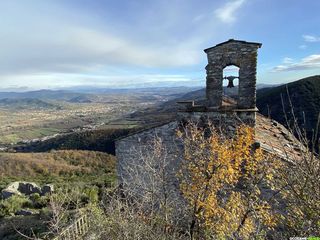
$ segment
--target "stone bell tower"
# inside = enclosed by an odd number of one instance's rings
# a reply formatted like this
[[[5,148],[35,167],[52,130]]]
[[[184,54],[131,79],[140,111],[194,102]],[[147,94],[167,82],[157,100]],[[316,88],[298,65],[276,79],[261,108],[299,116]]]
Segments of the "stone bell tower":
[[[206,102],[204,106],[196,105],[193,101],[183,102],[187,107],[178,114],[183,117],[183,119],[189,118],[196,120],[200,118],[208,118],[213,122],[224,119],[224,122],[234,123],[235,119],[243,123],[255,126],[256,113],[258,109],[256,107],[256,81],[257,59],[257,51],[262,45],[261,43],[249,42],[231,39],[213,47],[205,49],[204,51],[207,55],[208,63],[206,70],[207,75],[206,80]],[[226,104],[224,100],[228,97],[223,95],[224,90],[223,85],[223,80],[229,80],[229,84],[228,87],[233,87],[233,79],[238,79],[239,84],[237,87],[237,100],[232,104]],[[227,67],[233,65],[239,68],[239,76],[223,76],[223,70]]]
[[[207,55],[208,60],[208,64],[206,67],[207,74],[206,83],[206,87],[207,107],[209,108],[218,109],[223,107],[222,101],[223,85],[223,69],[228,66],[233,65],[239,67],[239,79],[238,100],[236,108],[243,109],[256,109],[256,80],[257,58],[257,50],[261,47],[261,43],[248,42],[230,39],[230,40],[219,44],[213,47],[204,50]]]

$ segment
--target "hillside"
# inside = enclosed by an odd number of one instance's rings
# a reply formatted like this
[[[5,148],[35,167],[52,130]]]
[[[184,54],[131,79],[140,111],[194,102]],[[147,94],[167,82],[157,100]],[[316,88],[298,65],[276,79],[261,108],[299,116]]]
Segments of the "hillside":
[[[0,153],[0,173],[1,179],[0,190],[13,181],[22,181],[20,180],[42,183],[66,184],[66,182],[75,182],[79,183],[82,182],[89,184],[107,181],[111,181],[114,177],[115,171],[115,158],[112,156],[104,153],[91,151],[83,151],[66,150],[62,151],[54,151],[42,153]]]
[[[62,108],[60,106],[49,103],[35,98],[17,98],[19,99],[3,98],[5,99],[0,99],[0,107],[2,108],[6,108],[18,110],[27,109],[58,109]]]
[[[40,152],[49,151],[52,149],[66,149],[91,150],[104,152],[115,155],[115,151],[114,140],[127,135],[139,129],[148,128],[174,119],[177,111],[181,107],[177,103],[178,101],[191,100],[195,100],[196,104],[203,104],[205,99],[205,89],[200,89],[179,95],[175,98],[157,105],[133,112],[127,115],[118,121],[136,122],[138,127],[130,129],[125,129],[121,128],[117,129],[104,129],[80,132],[77,132],[60,136],[40,142],[32,143],[25,145],[16,146],[13,150],[21,152]],[[224,97],[224,101],[228,101],[228,99]]]
[[[81,95],[70,99],[68,102],[75,103],[91,103],[92,101],[86,96]]]
[[[129,119],[141,122],[148,126],[160,124],[161,122],[165,122],[174,119],[176,112],[182,107],[176,102],[183,101],[187,101],[194,100],[196,105],[201,105],[205,104],[206,95],[204,87],[200,89],[184,93],[177,96],[175,98],[155,106],[150,107],[143,110],[137,111],[133,113],[128,116]],[[237,85],[235,88],[230,89],[224,88],[225,95],[230,96],[234,96],[238,89]],[[262,84],[258,84],[257,89],[270,88],[274,87],[274,85]],[[223,102],[229,102],[231,99],[225,96],[223,98]]]
[[[100,129],[102,130],[97,130],[78,132],[73,133],[60,136],[40,142],[32,143],[25,145],[16,146],[13,150],[20,152],[44,152],[49,151],[53,149],[58,150],[64,150],[68,149],[79,150],[87,150],[104,152],[110,154],[115,155],[115,145],[114,141],[118,138],[126,135],[135,129]]]
[[[307,130],[309,139],[311,139],[312,130],[316,128],[317,121],[320,110],[320,75],[318,75],[309,77],[284,85],[273,88],[269,88],[258,90],[257,106],[261,113],[266,116],[270,115],[271,118],[287,126],[284,110],[289,121],[289,125],[292,125],[293,121],[293,117],[291,111],[290,100],[291,100],[295,115],[298,121],[299,125]],[[283,102],[281,99],[282,95]]]
[[[106,187],[110,187],[115,181],[116,177],[115,170],[116,161],[115,157],[101,152],[65,150],[66,151],[54,151],[43,153],[0,153],[0,239],[26,239],[17,233],[16,227],[22,232],[30,236],[42,234],[49,231],[48,222],[51,218],[51,213],[49,205],[50,199],[49,195],[41,196],[38,194],[15,196],[3,200],[1,191],[14,181],[25,181],[34,183],[40,186],[47,184],[53,184],[55,193],[51,196],[60,198],[66,210],[64,217],[69,221],[73,218],[74,211],[73,210],[75,206],[84,206],[90,202],[97,201],[101,193]],[[19,216],[19,211],[26,211],[33,214],[26,216]],[[50,237],[41,237],[41,239],[53,239]],[[63,226],[69,222],[64,219]]]
[[[48,99],[53,99],[57,100],[57,99],[61,100],[72,99],[70,98],[81,96],[86,94],[77,93],[69,91],[63,90],[48,90],[44,89],[44,90],[31,91],[23,92],[0,92],[0,99],[9,98],[15,99],[22,98],[29,98]]]

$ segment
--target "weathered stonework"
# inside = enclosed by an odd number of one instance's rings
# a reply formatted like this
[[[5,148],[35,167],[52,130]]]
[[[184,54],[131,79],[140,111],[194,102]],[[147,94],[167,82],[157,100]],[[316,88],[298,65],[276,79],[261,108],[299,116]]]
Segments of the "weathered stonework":
[[[206,66],[207,76],[206,81],[207,89],[206,87],[207,107],[215,109],[218,109],[222,107],[223,84],[223,69],[228,66],[234,65],[240,68],[239,73],[239,97],[237,105],[237,108],[242,109],[254,109],[256,106],[256,77],[257,55],[257,51],[261,46],[263,44],[250,42],[240,41],[231,39],[228,41],[204,50],[207,55],[208,61],[208,65]]]
[[[174,180],[174,173],[178,167],[179,159],[183,152],[183,146],[179,145],[176,138],[176,130],[179,125],[189,121],[196,122],[203,124],[210,122],[219,126],[223,125],[228,129],[234,129],[240,124],[247,124],[254,127],[256,119],[256,78],[257,50],[261,47],[260,43],[249,42],[230,39],[231,40],[225,42],[204,50],[208,57],[206,88],[206,96],[207,100],[205,106],[200,106],[194,105],[194,102],[183,102],[186,108],[182,111],[178,112],[176,121],[154,128],[137,133],[120,140],[116,141],[116,153],[118,160],[118,173],[120,182],[130,182],[130,177],[126,170],[131,163],[139,164],[139,156],[133,153],[138,149],[145,152],[149,151],[150,143],[155,137],[161,138],[164,146],[167,151],[167,156],[170,161],[169,168],[173,175],[171,176]],[[222,102],[223,94],[223,69],[230,65],[234,65],[240,68],[239,73],[239,98],[236,106],[223,106]],[[173,180],[172,185],[177,184]]]
[[[165,202],[172,209],[174,218],[177,224],[185,224],[187,215],[184,200],[179,189],[179,183],[177,174],[183,155],[183,146],[176,134],[179,124],[176,120],[169,123],[140,132],[116,141],[116,154],[118,161],[117,169],[118,175],[118,184],[122,187],[124,194],[137,197],[144,199],[144,206],[150,206],[150,208],[156,208],[160,206]],[[157,148],[156,140],[161,140],[161,148]],[[156,193],[156,199],[150,200],[153,193]]]
[[[115,145],[116,149],[116,154],[118,161],[117,167],[119,178],[120,183],[126,182],[127,185],[132,181],[128,171],[127,170],[129,165],[135,164],[139,165],[139,161],[143,161],[142,160],[139,155],[151,150],[153,140],[157,138],[161,139],[163,145],[166,150],[166,156],[171,165],[167,165],[169,170],[176,171],[178,164],[179,160],[177,158],[177,150],[181,145],[176,137],[176,133],[178,122],[174,121],[160,126],[136,133],[125,138],[117,140]],[[171,177],[175,180],[175,175]]]
[[[234,129],[241,124],[245,124],[254,127],[256,119],[256,110],[249,111],[251,110],[240,111],[242,110],[237,110],[235,111],[220,111],[198,112],[194,111],[190,112],[179,112],[177,118],[179,122],[193,122],[203,124],[210,122],[216,126],[220,126],[224,129]]]
[[[227,134],[233,134],[239,124],[246,124],[255,127],[256,121],[256,79],[257,49],[261,47],[261,43],[254,43],[242,41],[230,40],[214,47],[206,49],[208,60],[207,71],[206,104],[203,106],[195,105],[193,101],[180,102],[185,105],[185,109],[177,113],[177,120],[160,126],[145,130],[116,141],[116,154],[118,161],[118,172],[119,182],[124,188],[134,192],[139,196],[144,195],[144,189],[149,187],[151,183],[153,188],[158,186],[150,182],[147,170],[151,166],[158,169],[157,162],[153,162],[148,166],[144,166],[146,157],[152,159],[152,155],[153,147],[152,143],[155,138],[161,139],[162,146],[165,151],[164,155],[167,161],[165,187],[171,194],[168,195],[175,205],[174,209],[181,211],[186,208],[177,205],[183,205],[184,201],[179,190],[179,184],[177,178],[177,172],[184,153],[184,147],[180,140],[176,136],[177,129],[188,122],[196,122],[198,126],[205,125],[209,122],[219,127],[223,126]],[[239,98],[236,106],[224,106],[222,101],[223,99],[223,69],[231,64],[239,67]],[[159,161],[164,160],[160,158]]]

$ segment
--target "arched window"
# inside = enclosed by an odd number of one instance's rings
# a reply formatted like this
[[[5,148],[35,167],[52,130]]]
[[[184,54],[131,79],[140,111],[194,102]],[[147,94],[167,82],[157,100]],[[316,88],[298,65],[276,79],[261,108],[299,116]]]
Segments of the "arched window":
[[[239,91],[239,67],[238,67],[234,65],[226,66],[223,70],[223,93],[225,101],[224,100],[224,105],[231,106],[237,106]]]

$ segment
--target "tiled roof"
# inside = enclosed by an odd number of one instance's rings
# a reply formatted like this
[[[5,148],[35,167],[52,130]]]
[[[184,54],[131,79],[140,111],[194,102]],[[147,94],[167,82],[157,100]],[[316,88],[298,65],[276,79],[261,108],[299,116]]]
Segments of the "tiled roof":
[[[284,159],[295,161],[301,159],[303,150],[304,152],[305,148],[291,132],[279,123],[273,120],[269,119],[265,117],[260,114],[257,114],[256,123],[256,139],[260,144],[263,150],[277,155]]]

